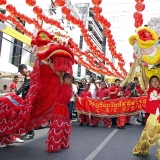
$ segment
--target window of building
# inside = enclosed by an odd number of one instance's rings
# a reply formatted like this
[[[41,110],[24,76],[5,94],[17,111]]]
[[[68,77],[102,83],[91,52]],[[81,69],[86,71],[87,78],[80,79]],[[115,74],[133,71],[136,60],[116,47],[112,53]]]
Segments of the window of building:
[[[12,64],[16,66],[19,66],[20,62],[21,63],[22,49],[23,48],[19,48],[22,47],[23,45],[24,44],[20,41],[16,39],[14,39],[14,43],[15,45],[13,47],[12,60]],[[25,22],[19,19],[18,20],[25,26]],[[19,30],[17,29],[19,28],[15,28],[18,32],[22,32]],[[17,46],[21,46],[19,47]]]

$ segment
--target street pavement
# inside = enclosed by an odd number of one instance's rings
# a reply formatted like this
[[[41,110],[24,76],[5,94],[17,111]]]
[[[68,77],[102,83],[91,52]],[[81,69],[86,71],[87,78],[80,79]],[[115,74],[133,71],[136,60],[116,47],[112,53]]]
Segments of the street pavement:
[[[88,126],[79,127],[77,122],[72,122],[72,133],[70,139],[70,149],[64,149],[59,152],[55,153],[49,153],[45,152],[45,145],[46,147],[45,141],[47,137],[48,128],[44,129],[40,129],[35,131],[35,138],[32,140],[28,140],[21,144],[15,143],[10,145],[6,148],[0,148],[0,160],[93,160],[150,160],[157,160],[156,156],[157,146],[152,147],[148,156],[133,156],[131,153],[132,148],[134,147],[140,136],[144,126],[138,125],[127,125],[125,130],[122,130],[114,128],[105,128],[102,122],[98,127],[86,127]]]

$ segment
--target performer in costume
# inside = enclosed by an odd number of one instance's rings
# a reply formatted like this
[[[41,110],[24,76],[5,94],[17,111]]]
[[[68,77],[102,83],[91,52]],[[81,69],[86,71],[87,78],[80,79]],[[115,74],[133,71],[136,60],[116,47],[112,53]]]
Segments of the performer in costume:
[[[142,75],[145,85],[146,88],[148,88],[148,93],[146,105],[145,111],[149,113],[150,113],[150,115],[147,120],[146,125],[141,135],[140,139],[137,144],[133,149],[132,151],[133,155],[148,155],[149,150],[152,145],[156,145],[155,144],[157,140],[158,147],[157,152],[158,160],[160,160],[160,129],[159,131],[160,125],[160,111],[159,113],[160,105],[160,90],[159,85],[160,87],[160,81],[158,77],[156,76],[152,76],[149,81],[149,89],[148,86],[148,81],[146,77],[143,63],[139,62],[142,64]]]
[[[30,82],[30,87],[26,96],[24,100],[12,93],[8,94],[2,98],[0,98],[0,144],[1,146],[12,143],[13,136],[20,137],[22,133],[26,133],[33,128],[38,128],[40,124],[46,122],[50,120],[51,122],[48,139],[47,140],[47,146],[46,151],[53,152],[59,151],[63,148],[69,148],[69,136],[71,129],[67,104],[68,104],[72,94],[71,86],[67,83],[72,77],[72,65],[74,62],[74,58],[71,44],[70,40],[63,42],[60,38],[45,31],[39,31],[36,37],[32,42],[32,45],[36,54],[37,59],[34,65],[33,70],[30,74],[31,81]],[[71,78],[63,77],[67,71],[70,77]],[[60,32],[56,34],[59,34],[63,39],[67,37],[64,37]]]

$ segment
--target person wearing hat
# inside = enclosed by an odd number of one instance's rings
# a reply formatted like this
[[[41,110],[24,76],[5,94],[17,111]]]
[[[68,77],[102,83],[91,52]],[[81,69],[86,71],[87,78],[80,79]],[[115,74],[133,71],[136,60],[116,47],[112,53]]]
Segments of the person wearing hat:
[[[25,76],[23,85],[18,89],[15,93],[18,95],[22,94],[22,99],[26,99],[25,98],[30,87],[30,79],[29,75],[30,71],[28,70],[26,65],[24,64],[20,64],[18,68],[18,72],[22,73],[20,74],[24,76]],[[35,134],[34,131],[35,130],[32,130],[30,131],[20,138],[23,140],[26,140],[33,139]]]

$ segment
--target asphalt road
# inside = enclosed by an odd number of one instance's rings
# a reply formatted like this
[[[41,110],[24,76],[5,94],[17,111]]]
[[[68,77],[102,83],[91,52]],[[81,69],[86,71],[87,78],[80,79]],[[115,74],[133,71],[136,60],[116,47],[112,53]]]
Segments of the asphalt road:
[[[65,149],[57,153],[49,153],[45,152],[45,142],[47,135],[48,128],[44,129],[36,130],[35,132],[36,134],[34,139],[26,141],[22,144],[12,144],[5,148],[0,148],[0,160],[93,160],[150,160],[156,160],[156,154],[157,146],[152,147],[150,151],[150,155],[146,156],[133,156],[131,153],[132,148],[134,147],[140,136],[144,126],[133,125],[127,126],[125,130],[121,130],[113,128],[105,128],[102,123],[97,127],[88,127],[84,126],[79,128],[78,123],[72,122],[72,132],[70,142],[70,149]]]

